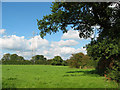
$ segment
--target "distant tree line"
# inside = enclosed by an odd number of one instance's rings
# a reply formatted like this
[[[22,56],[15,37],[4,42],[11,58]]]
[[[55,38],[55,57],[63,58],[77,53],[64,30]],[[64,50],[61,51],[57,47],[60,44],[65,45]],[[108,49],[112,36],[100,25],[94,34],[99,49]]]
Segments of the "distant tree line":
[[[26,64],[24,65],[28,64],[32,64],[32,62],[28,60],[26,60],[21,56],[16,55],[18,54],[12,54],[6,53],[8,54],[4,54],[1,60],[2,62],[2,64],[6,64],[10,65],[8,64],[17,65],[23,65]]]
[[[32,65],[30,64],[35,65],[33,64],[37,65],[35,64],[40,65],[57,65],[70,66],[72,68],[81,68],[79,69],[87,68],[96,67],[97,63],[97,62],[91,59],[88,55],[83,55],[85,54],[81,53],[71,54],[73,55],[69,58],[71,59],[63,60],[60,56],[56,56],[52,59],[48,59],[46,58],[42,55],[37,55],[33,56],[30,60],[25,60],[24,57],[20,56],[19,56],[16,54],[12,54],[6,53],[8,54],[4,54],[1,60],[3,65],[10,65],[8,64],[15,65]]]
[[[64,62],[64,61],[60,56],[56,56],[52,59],[48,59],[46,58],[42,55],[37,55],[33,56],[30,60],[25,60],[24,57],[20,56],[19,56],[16,54],[11,54],[7,53],[6,55],[5,53],[0,61],[0,63],[1,61],[3,65],[10,65],[8,64],[13,65],[27,65],[31,64],[46,65],[65,65]]]

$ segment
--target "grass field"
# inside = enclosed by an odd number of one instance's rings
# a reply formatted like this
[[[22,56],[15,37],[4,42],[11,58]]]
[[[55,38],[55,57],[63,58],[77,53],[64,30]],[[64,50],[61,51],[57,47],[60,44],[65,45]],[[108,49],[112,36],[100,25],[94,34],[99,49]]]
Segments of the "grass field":
[[[59,66],[41,65],[3,65],[2,68],[2,87],[5,88],[117,88],[117,84],[115,82],[107,81],[106,82],[105,78],[100,76],[96,74],[91,74],[90,72],[94,69],[87,69],[79,70],[81,69],[70,68],[66,66]]]

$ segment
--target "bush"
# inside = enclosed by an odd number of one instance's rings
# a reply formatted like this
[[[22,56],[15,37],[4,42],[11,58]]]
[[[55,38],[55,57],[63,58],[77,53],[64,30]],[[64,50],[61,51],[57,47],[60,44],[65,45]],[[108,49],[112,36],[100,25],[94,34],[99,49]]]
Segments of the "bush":
[[[107,76],[116,81],[119,83],[120,83],[120,61],[115,61],[114,63],[114,67],[113,65],[112,69],[108,69],[108,75]]]
[[[75,53],[77,54],[72,54],[72,57],[71,55],[70,59],[67,60],[69,66],[75,68],[81,68],[79,69],[86,68],[90,68],[95,67],[97,62],[93,60],[91,60],[91,58],[87,55],[82,54],[84,53]]]

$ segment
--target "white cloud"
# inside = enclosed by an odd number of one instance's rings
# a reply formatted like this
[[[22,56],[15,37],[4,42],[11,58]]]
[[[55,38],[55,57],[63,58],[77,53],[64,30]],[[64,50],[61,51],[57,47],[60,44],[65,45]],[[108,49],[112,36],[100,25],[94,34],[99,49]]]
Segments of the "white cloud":
[[[73,39],[78,40],[83,39],[79,37],[79,32],[74,30],[70,30],[66,33],[64,33],[61,39]]]
[[[39,36],[34,36],[36,37],[32,38],[29,40],[28,41],[30,44],[28,48],[31,50],[34,49],[38,49],[39,48],[48,46],[49,42],[45,39],[43,39]]]
[[[20,55],[18,56],[23,56],[24,58],[29,60],[32,56],[32,52],[28,51],[22,51],[24,52],[20,51],[16,51],[16,54]]]
[[[75,53],[82,52],[86,54],[86,50],[82,48],[77,48],[77,49],[70,47],[62,46],[64,47],[62,47],[58,45],[54,46],[56,47],[50,47],[40,48],[34,51],[35,52],[30,51],[24,52],[20,52],[17,54],[25,57],[30,58],[31,58],[32,54],[39,55],[43,55],[47,58],[50,59],[54,57],[55,56],[61,56],[64,60],[68,59],[71,55],[71,54]]]
[[[82,52],[85,54],[86,54],[86,49],[80,48],[76,49],[71,47],[62,47],[56,46],[58,47],[50,48],[47,50],[43,51],[44,55],[48,58],[53,58],[55,56],[60,56],[64,59],[68,59],[71,55],[71,54],[75,53]]]
[[[24,36],[21,36],[21,37],[14,35],[10,35],[12,36],[4,36],[1,38],[0,39],[0,48],[2,48],[2,50],[6,50],[8,51],[15,52],[15,53],[24,57],[27,59],[29,59],[33,56],[31,55],[40,54],[44,54],[43,51],[47,49],[49,46],[49,42],[45,39],[40,38],[40,36],[36,36],[33,38],[27,40],[27,38],[26,40]]]
[[[79,37],[79,32],[74,30],[69,30],[68,32],[63,34],[61,38],[62,39],[67,39],[72,40],[70,39],[77,40],[90,40],[91,37],[92,38],[96,37],[95,38],[95,39],[100,36],[99,35],[97,28],[98,29],[101,27],[99,25],[95,25],[90,27],[92,28],[94,32],[90,37],[90,38],[86,39],[82,38]]]
[[[25,36],[19,37],[15,35],[10,35],[12,36],[5,36],[2,38],[0,38],[0,46],[2,49],[15,50],[21,50],[26,49],[27,43],[24,43],[28,41],[23,37]]]
[[[12,36],[4,36],[1,38],[0,39],[0,46],[4,51],[8,50],[6,51],[12,51],[21,56],[25,57],[25,59],[29,59],[33,56],[31,55],[43,55],[49,59],[54,57],[55,56],[59,55],[60,56],[64,59],[66,59],[70,57],[72,55],[70,54],[81,52],[85,52],[83,53],[87,52],[82,48],[78,48],[76,49],[74,48],[69,46],[74,46],[78,44],[78,42],[74,40],[61,40],[57,42],[49,42],[48,40],[44,39],[43,40],[40,36],[36,36],[33,38],[29,39],[25,39],[25,37],[23,36],[20,37],[15,35],[10,35]]]
[[[44,56],[45,54],[47,58],[53,58],[53,57],[58,55],[62,57],[64,59],[66,59],[70,57],[71,55],[71,54],[75,53],[82,52],[86,54],[86,50],[82,48],[79,48],[75,49],[74,47],[70,47],[70,46],[74,46],[78,44],[78,42],[74,40],[67,40],[65,41],[61,40],[57,42],[52,42],[50,46],[52,46],[47,50],[46,50],[42,53],[44,53]]]
[[[51,47],[60,46],[69,46],[67,47],[72,46],[74,46],[78,44],[80,42],[78,42],[74,40],[69,40],[63,41],[65,40],[61,40],[58,42],[52,42]]]
[[[19,37],[15,35],[10,35],[12,36],[5,36],[2,38],[0,38],[0,48],[8,50],[21,51],[29,51],[35,49],[41,48],[41,46],[44,47],[47,45],[48,45],[48,41],[39,37],[40,36],[35,36],[35,37],[28,40],[23,37],[25,36]]]
[[[0,32],[0,34],[4,34],[6,30],[5,29],[1,29]]]

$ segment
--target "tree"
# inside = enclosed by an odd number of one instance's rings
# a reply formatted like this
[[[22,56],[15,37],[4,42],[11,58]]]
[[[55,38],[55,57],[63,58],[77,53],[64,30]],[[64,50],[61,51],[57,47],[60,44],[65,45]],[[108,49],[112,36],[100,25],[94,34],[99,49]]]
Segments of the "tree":
[[[31,58],[34,60],[46,60],[46,58],[42,55],[36,55]]]
[[[120,12],[119,3],[115,3],[117,5],[113,8],[110,7],[111,4],[114,4],[111,2],[103,2],[89,3],[67,2],[54,2],[52,5],[51,10],[53,12],[49,15],[44,16],[42,20],[37,20],[38,24],[38,28],[40,31],[40,36],[43,38],[47,33],[49,34],[58,32],[60,30],[64,31],[62,32],[64,33],[68,31],[66,27],[71,26],[74,30],[78,30],[80,38],[89,38],[93,33],[93,29],[90,27],[97,25],[101,26],[99,27],[101,28],[95,30],[98,32],[99,37],[96,39],[93,38],[91,42],[91,43],[86,46],[88,55],[93,57],[94,60],[99,60],[98,67],[96,68],[98,72],[103,73],[108,69],[106,68],[112,68],[115,63],[114,61],[120,61],[119,59],[120,57]],[[102,64],[105,63],[104,65]]]
[[[46,64],[46,60],[48,60],[42,55],[36,55],[32,57],[31,61],[35,62],[35,64]]]
[[[6,54],[4,54],[1,60],[3,61],[10,60],[10,54],[8,53]]]
[[[75,53],[77,54],[72,54],[72,55],[68,61],[69,61],[69,66],[72,67],[77,68],[81,68],[81,69],[85,67],[86,66],[87,68],[89,61],[90,63],[90,57],[87,55],[82,54],[84,53]]]
[[[63,61],[63,59],[59,56],[55,56],[52,61],[51,64],[54,65],[62,65]]]
[[[24,64],[26,60],[21,56],[19,56],[16,54],[12,54],[6,53],[8,54],[4,54],[1,60],[2,60],[2,64]]]
[[[72,54],[72,55],[69,60],[70,64],[69,62],[70,67],[79,68],[80,68],[81,65],[82,67],[82,57],[85,55],[82,53],[78,53],[76,54]]]

